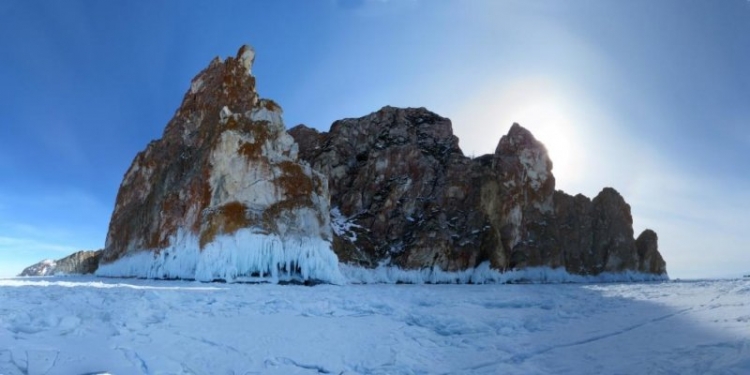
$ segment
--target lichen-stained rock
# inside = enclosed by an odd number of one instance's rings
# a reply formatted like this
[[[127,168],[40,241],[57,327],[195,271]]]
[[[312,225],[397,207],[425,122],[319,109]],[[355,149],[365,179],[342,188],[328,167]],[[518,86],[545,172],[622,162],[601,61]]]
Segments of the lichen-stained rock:
[[[494,154],[471,158],[464,156],[453,133],[451,121],[423,108],[385,108],[361,118],[335,121],[329,132],[319,132],[301,125],[289,131],[300,146],[300,157],[328,177],[333,208],[334,249],[343,262],[366,267],[390,265],[408,269],[436,268],[445,271],[459,271],[474,268],[487,260],[493,269],[502,271],[542,266],[554,268],[564,267],[570,274],[597,275],[603,272],[637,271],[665,276],[666,269],[656,248],[656,239],[647,236],[636,249],[629,206],[613,188],[604,189],[593,201],[581,195],[573,197],[555,190],[555,180],[546,148],[527,130],[515,123],[499,142]]]
[[[618,272],[638,269],[638,256],[633,235],[631,209],[620,194],[612,188],[605,188],[592,200],[593,210],[593,219],[592,224],[593,228],[593,245],[592,252],[598,256],[596,263],[591,267],[600,267],[600,271]]]
[[[556,229],[554,222],[553,204],[555,181],[552,171],[552,163],[548,156],[546,148],[526,129],[517,124],[513,124],[507,135],[503,136],[499,142],[494,155],[492,168],[493,174],[489,181],[500,185],[496,199],[499,203],[489,209],[485,205],[481,205],[494,223],[493,228],[499,231],[498,235],[506,258],[504,264],[507,268],[522,268],[532,266],[549,266],[555,268],[562,266],[561,252],[556,240]]]
[[[96,271],[102,251],[99,250],[95,251],[79,251],[58,260],[44,260],[26,268],[18,276],[48,276],[64,274],[91,274]]]
[[[272,280],[289,279],[340,282],[337,259],[331,248],[331,234],[328,184],[325,176],[298,162],[298,146],[285,130],[281,108],[271,100],[260,99],[255,89],[255,78],[250,74],[255,55],[251,47],[243,46],[234,58],[216,59],[193,79],[180,107],[166,128],[161,139],[152,142],[136,156],[120,187],[108,232],[99,275],[165,278],[194,278],[200,280]]]

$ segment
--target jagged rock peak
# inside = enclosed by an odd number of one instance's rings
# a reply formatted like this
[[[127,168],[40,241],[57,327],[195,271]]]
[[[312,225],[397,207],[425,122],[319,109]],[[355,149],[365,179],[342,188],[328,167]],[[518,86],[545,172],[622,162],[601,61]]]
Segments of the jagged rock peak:
[[[554,189],[554,177],[552,173],[553,164],[543,143],[537,140],[531,132],[518,124],[514,123],[507,134],[501,138],[495,151],[496,168],[502,169],[504,174],[512,173],[521,174],[515,179],[521,178],[524,185],[528,182],[533,190],[545,189],[550,194]]]
[[[348,138],[352,136],[357,140],[379,149],[411,143],[417,144],[427,152],[451,153],[455,152],[461,153],[458,143],[458,139],[453,133],[452,124],[450,120],[430,111],[423,107],[417,108],[400,108],[389,106],[384,106],[379,110],[363,117],[355,119],[349,118],[334,122],[331,127],[330,133],[336,137],[343,136]]]
[[[246,70],[248,74],[252,74],[252,68],[255,58],[255,51],[252,46],[247,45],[243,45],[238,51],[236,58],[239,60],[242,65]]]
[[[250,46],[242,46],[234,57],[215,59],[193,79],[180,107],[166,128],[162,138],[152,142],[136,157],[121,183],[107,237],[102,264],[97,273],[102,275],[166,278],[193,278],[201,280],[231,280],[244,277],[275,280],[287,278],[336,282],[339,277],[336,255],[331,251],[331,234],[328,185],[325,176],[298,162],[298,146],[285,130],[281,107],[269,99],[260,99],[255,89],[255,78],[250,74],[256,53]]]
[[[526,150],[535,152],[542,157],[544,162],[549,165],[550,171],[552,167],[552,162],[548,155],[548,152],[543,143],[536,139],[530,131],[517,123],[513,123],[507,134],[501,137],[495,151],[495,155],[502,156],[520,156]]]
[[[530,131],[517,123],[513,123],[507,134],[501,138],[496,149],[496,153],[509,153],[513,151],[528,148],[542,148],[546,153],[546,149],[542,143],[536,139]]]
[[[183,98],[183,102],[175,117],[190,116],[177,121],[173,120],[169,123],[165,132],[173,132],[178,133],[191,132],[195,130],[195,124],[199,123],[201,119],[194,117],[198,114],[206,116],[220,116],[224,118],[234,113],[242,114],[255,108],[261,101],[256,91],[256,81],[251,71],[255,57],[255,53],[252,47],[245,45],[239,49],[235,57],[228,57],[223,60],[216,58],[202,71],[192,79],[190,88]],[[278,105],[269,100],[262,103],[269,108],[280,109]],[[182,129],[177,125],[183,125]]]

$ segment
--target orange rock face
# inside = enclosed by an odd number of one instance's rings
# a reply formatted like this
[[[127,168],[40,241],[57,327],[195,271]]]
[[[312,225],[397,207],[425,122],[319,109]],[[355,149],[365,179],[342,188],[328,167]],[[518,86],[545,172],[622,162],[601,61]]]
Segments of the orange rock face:
[[[281,108],[271,100],[260,99],[255,90],[255,78],[250,74],[255,51],[244,45],[235,56],[224,60],[214,59],[209,66],[194,78],[181,106],[167,126],[161,139],[152,142],[137,155],[121,184],[109,228],[99,274],[117,276],[171,277],[209,279],[274,276],[280,270],[293,277],[303,271],[305,251],[329,252],[327,267],[336,274],[336,258],[330,250],[331,232],[329,218],[327,179],[307,166],[299,164],[297,158],[298,146],[284,128]],[[238,252],[248,256],[262,251],[276,258],[233,261]],[[240,231],[244,231],[243,241],[231,238]],[[142,256],[143,252],[151,254],[151,258]],[[210,255],[202,254],[210,247]],[[325,279],[322,274],[314,277]]]

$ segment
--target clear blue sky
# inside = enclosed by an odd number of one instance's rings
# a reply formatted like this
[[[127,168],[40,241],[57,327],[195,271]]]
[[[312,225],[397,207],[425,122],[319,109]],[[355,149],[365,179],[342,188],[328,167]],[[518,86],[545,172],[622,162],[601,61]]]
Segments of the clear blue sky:
[[[637,232],[649,226],[657,231],[671,277],[715,277],[750,273],[750,61],[750,4],[747,0],[517,1],[372,0],[266,1],[58,1],[6,0],[0,3],[0,273],[6,277],[43,258],[58,258],[76,250],[102,248],[119,183],[136,153],[159,135],[179,105],[192,77],[215,56],[232,56],[243,43],[253,44],[257,53],[255,69],[260,94],[281,103],[288,127],[301,123],[326,130],[335,119],[365,115],[385,105],[424,106],[451,119],[465,154],[490,153],[515,120],[531,130],[549,147],[560,190],[594,196],[604,185],[617,188],[631,205]]]

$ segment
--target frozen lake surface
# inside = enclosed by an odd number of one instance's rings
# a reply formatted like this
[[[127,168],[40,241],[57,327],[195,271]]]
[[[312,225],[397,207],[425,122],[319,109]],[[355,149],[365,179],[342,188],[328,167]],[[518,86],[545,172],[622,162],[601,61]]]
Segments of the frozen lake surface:
[[[602,374],[750,374],[750,279],[621,284],[495,285],[375,285],[315,286],[230,284],[81,277],[0,279],[0,374],[84,374],[107,371],[114,374]]]

